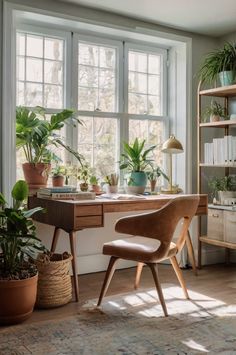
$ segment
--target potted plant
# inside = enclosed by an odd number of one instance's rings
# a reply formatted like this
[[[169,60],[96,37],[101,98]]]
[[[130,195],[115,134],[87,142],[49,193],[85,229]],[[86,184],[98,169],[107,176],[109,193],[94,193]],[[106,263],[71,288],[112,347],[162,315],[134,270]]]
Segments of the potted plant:
[[[88,191],[88,185],[91,174],[91,170],[88,164],[89,163],[84,163],[78,170],[78,178],[80,182],[80,187],[81,191]]]
[[[152,159],[148,159],[150,154],[156,147],[156,145],[153,145],[146,149],[145,148],[145,140],[140,141],[136,138],[133,144],[129,144],[124,141],[124,152],[121,156],[122,160],[120,162],[120,169],[125,169],[131,173],[128,186],[131,187],[130,192],[132,191],[132,186],[136,187],[134,192],[139,193],[143,193],[145,189],[147,182],[147,176],[145,171],[150,164],[152,163]]]
[[[151,165],[151,170],[147,171],[147,177],[150,182],[151,192],[154,192],[155,190],[156,184],[159,177],[162,176],[167,180],[169,180],[169,178],[167,176],[159,166],[155,166]]]
[[[37,107],[33,112],[25,107],[18,107],[16,111],[16,148],[18,149],[22,148],[27,162],[23,164],[23,172],[30,189],[37,189],[40,187],[46,186],[51,166],[51,160],[58,161],[59,159],[53,151],[53,148],[61,146],[71,153],[75,155],[81,164],[82,163],[83,157],[77,152],[73,151],[70,147],[65,144],[59,134],[60,131],[66,123],[70,123],[75,124],[75,122],[82,123],[77,119],[73,119],[73,110],[64,110],[58,113],[51,115],[49,120],[46,120],[45,109]]]
[[[221,86],[225,86],[233,84],[235,79],[236,71],[236,48],[234,43],[226,42],[222,48],[211,52],[206,56],[201,67],[200,66],[199,74],[201,82],[206,82],[210,84],[217,80],[219,78]]]
[[[96,193],[100,193],[101,190],[99,184],[99,180],[95,175],[91,175],[90,180],[89,179],[90,184],[92,187],[92,191]]]
[[[51,172],[52,174],[52,185],[55,187],[60,187],[64,185],[64,183],[66,172],[66,168],[64,166],[60,165],[56,165],[52,170]]]
[[[115,173],[113,173],[109,175],[106,175],[104,181],[106,185],[106,189],[107,193],[117,193],[118,191],[118,186],[119,176]]]
[[[215,122],[220,121],[226,117],[225,110],[221,105],[214,100],[212,100],[210,106],[206,107],[205,111],[203,116],[205,120],[203,121],[207,122],[209,118],[210,122]]]
[[[31,260],[35,258],[38,251],[44,249],[40,241],[36,236],[35,227],[30,217],[36,212],[41,211],[42,207],[37,207],[33,209],[29,210],[23,207],[23,202],[28,195],[28,187],[25,181],[19,180],[14,186],[12,190],[13,203],[12,207],[8,207],[4,197],[0,192],[0,247],[2,251],[0,255],[0,324],[10,324],[22,322],[31,315],[36,300],[37,284],[38,275],[37,274],[37,269]]]
[[[215,200],[218,193],[218,199],[221,204],[224,204],[224,200],[231,198],[235,198],[236,196],[236,177],[234,176],[225,176],[223,177],[213,177],[209,179],[208,186],[209,186],[213,193]]]

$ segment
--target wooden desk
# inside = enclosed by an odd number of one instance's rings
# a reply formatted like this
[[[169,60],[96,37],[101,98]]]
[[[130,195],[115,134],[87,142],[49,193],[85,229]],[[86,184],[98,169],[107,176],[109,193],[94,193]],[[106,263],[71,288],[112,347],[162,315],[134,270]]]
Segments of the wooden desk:
[[[97,198],[96,200],[76,201],[68,200],[52,200],[33,197],[29,197],[29,208],[40,206],[46,209],[47,213],[36,213],[33,218],[37,221],[45,224],[52,225],[55,227],[51,248],[52,253],[55,251],[59,235],[60,229],[64,230],[69,234],[71,251],[73,258],[72,265],[74,280],[75,296],[77,302],[79,292],[77,272],[76,237],[76,231],[88,228],[92,228],[103,227],[104,223],[104,213],[119,212],[129,212],[145,210],[155,210],[160,208],[174,198],[181,195],[159,195],[157,196],[149,196],[144,199],[136,200],[113,200],[101,198]],[[200,195],[200,200],[196,215],[202,215],[207,214],[207,210],[208,202],[207,195]],[[187,235],[186,243],[193,268],[196,270],[195,262],[191,240],[189,234]]]

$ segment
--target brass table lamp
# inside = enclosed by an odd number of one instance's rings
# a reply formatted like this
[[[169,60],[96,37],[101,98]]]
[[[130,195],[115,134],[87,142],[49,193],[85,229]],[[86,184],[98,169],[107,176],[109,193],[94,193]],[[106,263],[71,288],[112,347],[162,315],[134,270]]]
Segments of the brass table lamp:
[[[183,152],[183,148],[181,143],[176,139],[174,135],[171,135],[168,140],[164,142],[161,150],[164,154],[165,153],[169,154],[169,184],[168,189],[162,189],[161,192],[168,194],[175,194],[179,192],[177,188],[176,187],[172,185],[172,155],[174,154],[178,154]]]

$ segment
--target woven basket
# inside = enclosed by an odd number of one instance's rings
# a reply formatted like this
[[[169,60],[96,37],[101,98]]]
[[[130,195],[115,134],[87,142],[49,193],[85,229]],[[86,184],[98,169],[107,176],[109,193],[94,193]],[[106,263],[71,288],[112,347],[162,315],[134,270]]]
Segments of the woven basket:
[[[42,308],[49,308],[61,306],[67,304],[72,298],[72,287],[70,274],[69,274],[72,257],[69,253],[62,254],[53,254],[50,256],[46,254],[39,254],[36,263],[38,270],[38,288],[37,293],[36,306]]]

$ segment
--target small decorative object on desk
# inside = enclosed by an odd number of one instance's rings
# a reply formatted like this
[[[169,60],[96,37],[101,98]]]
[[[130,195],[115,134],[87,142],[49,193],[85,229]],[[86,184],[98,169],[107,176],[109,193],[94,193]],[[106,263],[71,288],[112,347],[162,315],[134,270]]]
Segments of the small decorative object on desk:
[[[60,165],[56,165],[52,170],[51,172],[52,176],[52,183],[53,187],[62,187],[64,184],[65,177],[66,173],[66,169],[65,167]]]
[[[117,193],[118,191],[118,187],[119,175],[116,174],[116,173],[112,173],[114,174],[106,175],[104,181],[106,184],[106,192],[109,194],[113,193]]]
[[[88,163],[84,163],[78,170],[78,178],[80,182],[80,187],[81,191],[88,191],[89,185],[89,181],[91,174],[91,168],[90,168]]]
[[[99,179],[94,175],[93,174],[90,178],[90,184],[92,188],[92,191],[96,193],[97,194],[101,194],[102,190],[101,192],[101,188],[99,184]]]

